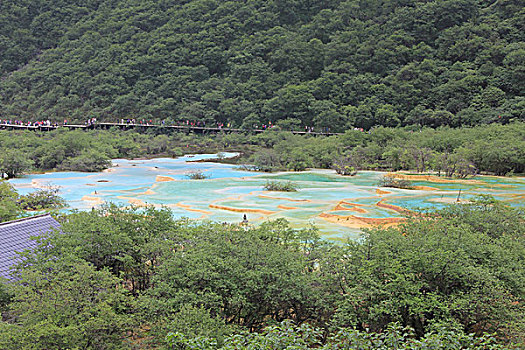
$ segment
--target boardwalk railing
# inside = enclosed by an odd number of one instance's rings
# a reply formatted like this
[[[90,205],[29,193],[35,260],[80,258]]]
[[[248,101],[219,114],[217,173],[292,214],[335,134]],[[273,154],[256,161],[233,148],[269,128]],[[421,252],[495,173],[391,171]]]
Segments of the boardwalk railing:
[[[97,122],[92,124],[77,124],[31,125],[0,123],[0,129],[19,129],[34,130],[49,131],[61,128],[65,128],[70,130],[75,129],[104,129],[117,128],[125,130],[136,128],[139,130],[152,129],[177,130],[183,132],[190,132],[203,134],[210,133],[262,133],[269,129],[254,129],[248,130],[244,129],[217,127],[210,127],[186,125],[165,125],[151,124],[129,123],[119,123]],[[340,134],[342,133],[299,131],[291,131],[293,134],[319,136],[327,136]]]

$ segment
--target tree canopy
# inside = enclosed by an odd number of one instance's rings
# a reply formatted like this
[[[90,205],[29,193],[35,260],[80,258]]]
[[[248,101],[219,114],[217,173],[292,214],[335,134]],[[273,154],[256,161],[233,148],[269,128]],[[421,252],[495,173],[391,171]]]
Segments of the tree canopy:
[[[354,174],[359,170],[373,170],[433,172],[450,177],[465,177],[480,173],[503,175],[525,172],[525,123],[517,122],[506,125],[488,125],[473,127],[451,128],[447,127],[415,129],[411,127],[399,128],[378,127],[371,131],[348,130],[343,134],[326,137],[313,137],[309,134],[297,135],[275,128],[256,135],[238,133],[232,134],[220,133],[215,135],[174,133],[162,134],[163,130],[143,132],[116,130],[94,130],[74,131],[58,130],[50,132],[18,131],[0,131],[0,172],[9,173],[9,176],[19,176],[34,169],[41,170],[99,171],[111,166],[111,159],[162,156],[173,157],[188,154],[233,151],[241,153],[241,157],[221,161],[236,162],[247,169],[263,171],[290,170],[300,171],[309,168],[332,168],[341,173]]]
[[[3,349],[60,348],[110,349],[133,348],[216,349],[309,349],[352,349],[357,347],[369,349],[478,349],[519,348],[525,342],[524,306],[525,286],[523,258],[525,252],[523,211],[507,207],[489,197],[481,197],[469,204],[456,204],[439,211],[417,215],[398,227],[373,229],[365,232],[361,239],[340,245],[321,240],[315,228],[294,229],[282,218],[256,227],[185,220],[174,221],[168,209],[140,208],[119,208],[112,205],[86,212],[74,213],[62,218],[62,233],[53,232],[41,238],[38,249],[23,254],[24,258],[14,272],[17,279],[1,287],[0,300],[4,318],[0,323],[0,343]]]

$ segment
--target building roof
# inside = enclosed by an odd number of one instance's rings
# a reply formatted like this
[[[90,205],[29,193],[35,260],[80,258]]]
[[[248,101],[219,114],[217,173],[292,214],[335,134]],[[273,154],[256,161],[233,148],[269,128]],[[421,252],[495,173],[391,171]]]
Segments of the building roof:
[[[10,272],[10,267],[17,263],[18,253],[27,249],[32,249],[37,246],[37,242],[31,238],[60,228],[60,224],[48,214],[43,214],[17,220],[0,223],[0,277],[11,279]]]

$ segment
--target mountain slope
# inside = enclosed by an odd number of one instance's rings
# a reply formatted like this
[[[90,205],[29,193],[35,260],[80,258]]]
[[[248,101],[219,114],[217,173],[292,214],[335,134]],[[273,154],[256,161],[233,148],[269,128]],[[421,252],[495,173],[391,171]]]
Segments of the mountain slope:
[[[448,125],[457,126],[525,119],[525,42],[520,25],[525,22],[525,11],[520,1],[446,0],[437,1],[375,0],[364,1],[264,0],[229,1],[205,0],[178,1],[98,0],[81,2],[77,0],[9,2],[2,2],[0,24],[9,23],[10,27],[0,26],[0,64],[2,76],[0,87],[1,116],[22,119],[84,119],[91,116],[109,120],[124,118],[217,121],[247,127],[268,122],[303,126],[329,127],[334,131],[354,126],[368,128],[378,125],[392,126],[414,124],[433,126]]]

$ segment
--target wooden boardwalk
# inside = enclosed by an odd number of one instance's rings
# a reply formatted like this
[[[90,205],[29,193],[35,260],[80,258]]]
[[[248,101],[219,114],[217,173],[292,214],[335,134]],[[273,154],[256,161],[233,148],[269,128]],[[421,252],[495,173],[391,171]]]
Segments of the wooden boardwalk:
[[[251,130],[232,128],[207,127],[184,125],[171,125],[119,123],[98,122],[88,125],[84,124],[32,125],[24,125],[0,123],[0,129],[8,129],[48,131],[55,130],[61,128],[70,130],[79,129],[85,130],[98,129],[109,129],[114,128],[124,130],[134,129],[141,130],[156,129],[170,131],[175,131],[189,133],[207,134],[220,133],[256,133],[256,134],[265,132],[268,129],[251,129]],[[338,135],[342,133],[331,133],[300,131],[290,131],[294,134],[301,135],[324,136]]]

